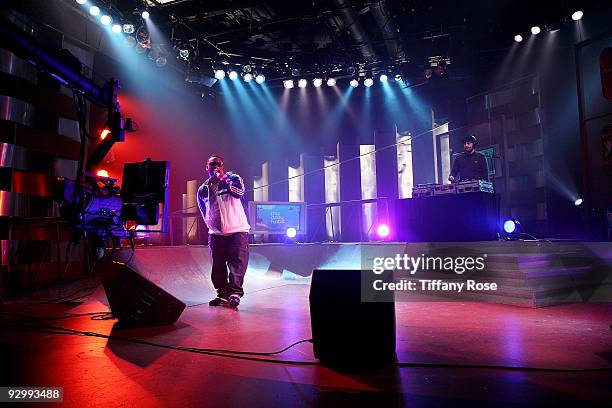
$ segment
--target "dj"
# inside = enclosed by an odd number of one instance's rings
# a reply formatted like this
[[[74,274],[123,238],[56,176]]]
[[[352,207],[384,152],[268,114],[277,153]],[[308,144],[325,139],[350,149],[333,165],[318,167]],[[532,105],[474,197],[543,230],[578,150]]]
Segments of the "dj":
[[[464,138],[464,152],[458,155],[455,159],[448,179],[452,182],[471,180],[483,180],[488,181],[488,176],[489,172],[486,157],[484,154],[475,151],[476,140],[475,136],[471,135]]]
[[[206,167],[209,177],[199,188],[197,194],[197,200],[200,211],[209,230],[209,244],[212,262],[211,278],[213,285],[217,291],[217,297],[209,302],[209,306],[228,306],[237,307],[244,292],[242,287],[249,257],[248,243],[250,227],[241,200],[244,193],[244,184],[242,179],[239,175],[225,171],[223,160],[220,156],[214,155],[208,159]]]

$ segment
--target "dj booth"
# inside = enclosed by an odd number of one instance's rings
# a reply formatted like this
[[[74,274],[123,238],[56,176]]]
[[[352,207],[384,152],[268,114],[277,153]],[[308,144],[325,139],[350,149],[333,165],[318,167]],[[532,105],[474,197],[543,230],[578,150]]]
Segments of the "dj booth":
[[[499,226],[498,195],[487,192],[471,192],[462,194],[448,194],[395,200],[395,216],[395,237],[396,241],[421,242],[438,242],[481,241],[496,240]]]

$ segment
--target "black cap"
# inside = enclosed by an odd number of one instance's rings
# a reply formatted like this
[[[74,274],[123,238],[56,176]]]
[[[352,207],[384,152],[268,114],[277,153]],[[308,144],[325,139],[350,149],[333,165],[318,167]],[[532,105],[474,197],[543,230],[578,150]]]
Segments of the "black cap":
[[[464,136],[463,143],[469,142],[470,143],[476,144],[477,140],[475,136],[474,135],[470,135],[465,137]]]

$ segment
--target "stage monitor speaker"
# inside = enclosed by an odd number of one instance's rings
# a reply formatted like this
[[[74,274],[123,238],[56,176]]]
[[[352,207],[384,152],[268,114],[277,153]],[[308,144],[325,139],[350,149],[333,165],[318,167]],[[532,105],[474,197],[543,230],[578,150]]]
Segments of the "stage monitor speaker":
[[[314,270],[312,278],[309,298],[314,355],[325,365],[342,369],[355,370],[374,368],[389,365],[396,361],[395,308],[394,302],[362,302],[361,293],[361,285],[362,273],[372,274],[372,271],[346,270]]]
[[[125,264],[114,262],[105,273],[103,279],[103,285],[112,312],[118,319],[121,326],[147,326],[168,325],[176,322],[186,306],[185,304],[164,290],[137,273],[133,268]]]

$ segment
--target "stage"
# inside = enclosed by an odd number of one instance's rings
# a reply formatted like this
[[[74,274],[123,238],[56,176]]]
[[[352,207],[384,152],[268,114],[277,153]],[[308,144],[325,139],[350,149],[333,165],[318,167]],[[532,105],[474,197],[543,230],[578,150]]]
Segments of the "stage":
[[[301,343],[279,355],[224,356],[196,353],[124,341],[114,337],[131,338],[166,346],[268,352],[278,351],[297,341],[311,338],[308,297],[310,277],[299,275],[298,266],[320,261],[312,254],[338,261],[341,252],[353,253],[359,245],[328,244],[298,249],[283,245],[251,246],[252,263],[246,276],[245,295],[238,310],[209,307],[206,302],[214,295],[209,282],[206,247],[138,248],[130,263],[149,273],[143,273],[189,305],[175,325],[165,327],[113,330],[114,320],[92,320],[90,315],[64,318],[68,315],[109,311],[98,276],[48,289],[4,304],[2,310],[13,310],[21,315],[3,314],[2,319],[21,322],[4,325],[0,333],[3,364],[15,385],[64,386],[64,402],[82,406],[119,406],[131,401],[139,406],[209,406],[213,407],[302,406],[372,406],[427,406],[447,404],[490,406],[513,406],[522,404],[583,406],[609,403],[612,397],[609,387],[612,367],[612,344],[611,339],[612,303],[586,302],[534,308],[478,301],[439,299],[435,301],[396,302],[397,350],[398,366],[364,373],[338,372],[316,363],[310,343]],[[60,327],[100,334],[114,338],[51,334]],[[39,303],[49,299],[59,299],[86,287],[94,288],[62,299],[59,303]],[[393,251],[408,244],[386,244],[386,251]],[[59,318],[33,321],[23,316]]]

